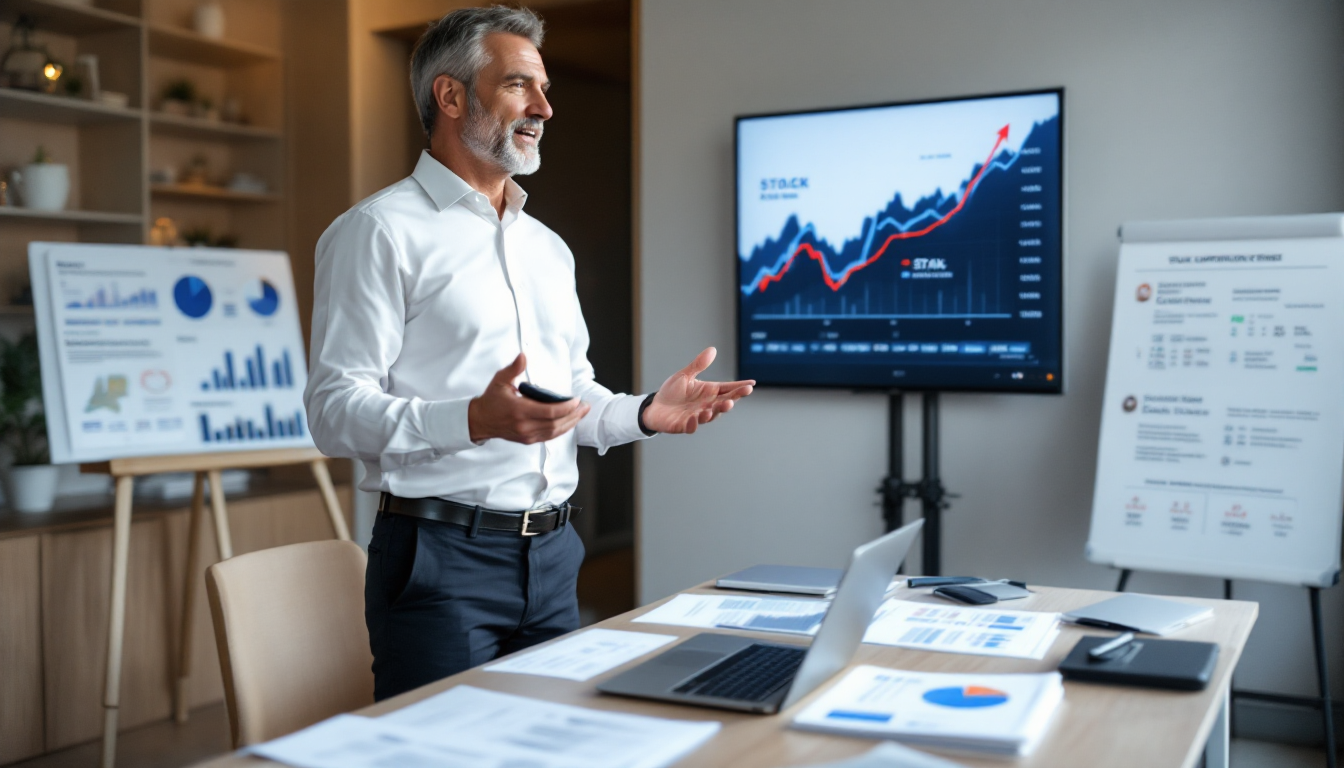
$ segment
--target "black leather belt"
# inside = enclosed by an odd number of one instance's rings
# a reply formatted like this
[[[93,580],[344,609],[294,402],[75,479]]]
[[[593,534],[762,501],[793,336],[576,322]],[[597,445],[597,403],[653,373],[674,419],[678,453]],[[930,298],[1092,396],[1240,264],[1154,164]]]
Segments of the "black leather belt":
[[[474,537],[480,529],[514,532],[526,537],[551,532],[567,524],[572,513],[578,510],[567,502],[557,506],[553,505],[519,512],[509,512],[468,505],[437,498],[402,498],[383,491],[380,498],[379,512],[417,517],[461,526],[469,529],[469,535]]]

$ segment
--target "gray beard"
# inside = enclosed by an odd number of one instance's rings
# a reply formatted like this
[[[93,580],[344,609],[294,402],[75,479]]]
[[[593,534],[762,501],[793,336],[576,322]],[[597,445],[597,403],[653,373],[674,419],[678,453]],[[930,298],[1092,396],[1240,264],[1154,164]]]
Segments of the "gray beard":
[[[538,170],[541,162],[539,148],[541,126],[539,120],[524,118],[513,121],[506,126],[497,124],[472,92],[468,105],[468,113],[463,136],[464,145],[479,159],[492,163],[511,176],[518,175],[530,175]],[[524,127],[534,127],[538,132],[538,145],[529,152],[519,148],[513,141],[514,131]]]

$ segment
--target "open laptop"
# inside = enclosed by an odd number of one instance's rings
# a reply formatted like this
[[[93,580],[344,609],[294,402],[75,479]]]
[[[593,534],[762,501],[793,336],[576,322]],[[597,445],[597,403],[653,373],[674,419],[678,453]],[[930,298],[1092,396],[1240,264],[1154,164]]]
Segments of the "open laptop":
[[[856,548],[811,647],[764,642],[745,636],[703,632],[596,687],[605,693],[757,713],[776,713],[799,700],[845,667],[857,649],[894,576],[921,529],[922,519]]]

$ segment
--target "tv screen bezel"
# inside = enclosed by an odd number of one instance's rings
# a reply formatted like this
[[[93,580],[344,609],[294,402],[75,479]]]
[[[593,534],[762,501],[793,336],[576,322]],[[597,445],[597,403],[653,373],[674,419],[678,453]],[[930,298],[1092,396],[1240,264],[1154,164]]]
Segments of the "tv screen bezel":
[[[1063,86],[1047,88],[928,99],[876,103],[827,108],[782,111],[736,115],[733,124],[733,268],[735,373],[738,380],[744,379],[742,340],[742,292],[739,287],[740,275],[740,260],[739,247],[741,218],[740,203],[740,124],[745,120],[818,114],[829,114],[853,111],[1050,94],[1057,96],[1059,107],[1059,160],[1058,164],[1059,206],[1058,240],[1060,249],[1059,267],[1058,330],[1059,370],[1054,382],[1010,387],[980,386],[943,386],[921,385],[886,386],[871,384],[821,384],[810,382],[757,381],[757,388],[883,392],[944,392],[1006,394],[1036,394],[1063,395],[1067,379],[1067,356],[1065,350],[1066,223],[1065,148],[1065,90]]]

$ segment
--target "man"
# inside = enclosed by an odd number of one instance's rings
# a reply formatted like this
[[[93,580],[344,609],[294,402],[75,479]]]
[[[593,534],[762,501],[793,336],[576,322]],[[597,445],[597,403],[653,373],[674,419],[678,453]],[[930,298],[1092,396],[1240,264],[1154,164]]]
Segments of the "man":
[[[531,11],[497,7],[454,11],[426,30],[412,55],[410,84],[430,145],[411,176],[363,201],[334,221],[318,243],[310,377],[305,398],[312,434],[323,453],[361,459],[368,473],[361,487],[382,492],[366,577],[366,618],[374,658],[375,696],[380,700],[578,628],[575,586],[584,549],[568,522],[568,499],[577,485],[577,445],[607,448],[661,432],[690,434],[750,393],[755,382],[712,383],[695,379],[715,358],[710,347],[651,396],[615,395],[595,382],[586,356],[589,339],[575,291],[573,256],[558,236],[522,211],[527,195],[510,177],[536,171],[544,123],[553,114],[545,96],[549,83],[541,60],[542,23]],[[521,380],[573,398],[552,405],[522,397],[515,385]]]

